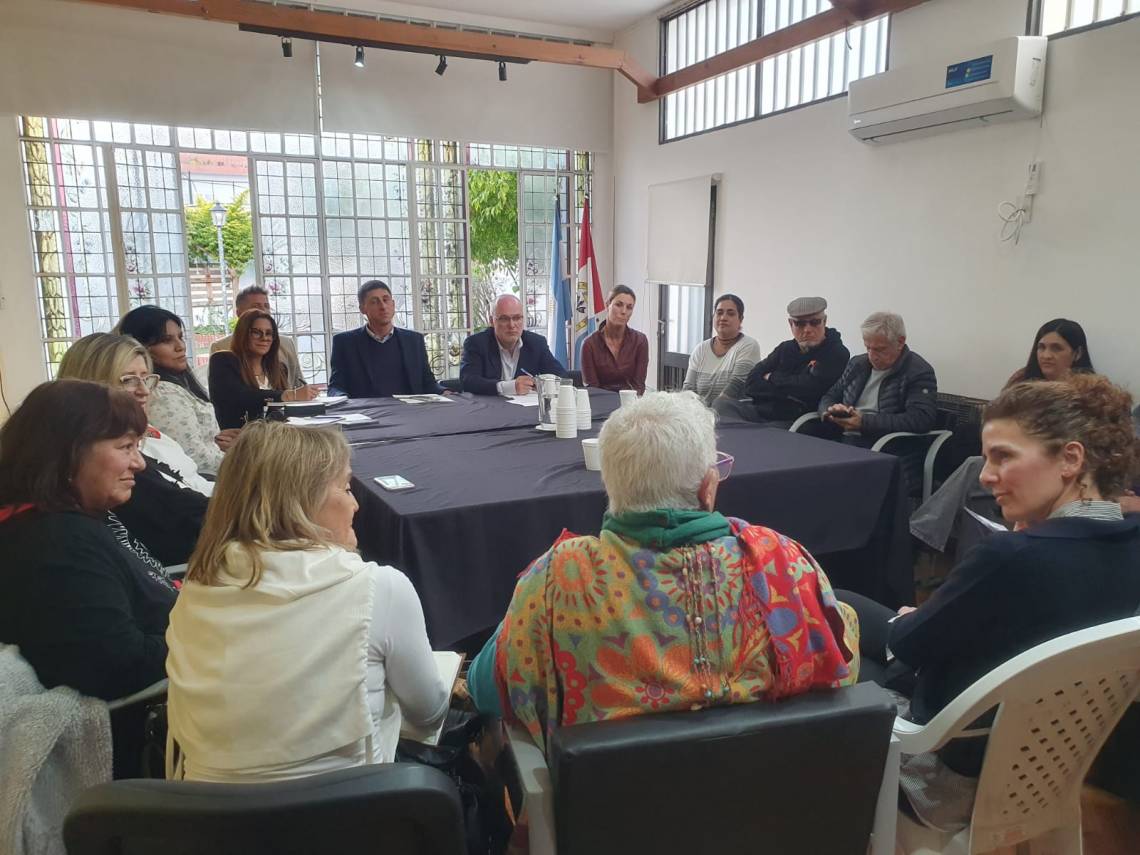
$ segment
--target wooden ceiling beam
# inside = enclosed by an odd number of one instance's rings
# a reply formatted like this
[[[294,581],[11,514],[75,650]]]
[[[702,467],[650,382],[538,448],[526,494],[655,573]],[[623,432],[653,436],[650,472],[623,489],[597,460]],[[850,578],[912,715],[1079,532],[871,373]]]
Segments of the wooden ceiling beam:
[[[632,82],[644,100],[653,100],[652,87],[655,79],[624,51],[614,48],[549,41],[521,36],[492,34],[378,19],[355,14],[346,14],[242,0],[76,0],[82,2],[190,17],[200,20],[240,25],[261,32],[288,34],[294,37],[354,44],[372,47],[520,62],[543,62],[613,70]]]
[[[372,17],[245,0],[73,0],[238,25],[246,29],[315,40],[446,55],[498,59],[515,62],[544,62],[614,70],[634,84],[640,104],[655,101],[663,96],[833,34],[861,21],[917,6],[927,0],[833,0],[831,9],[660,78],[655,78],[624,51],[614,48],[545,41],[537,38],[466,31],[445,26],[433,26],[377,19]]]
[[[680,70],[658,78],[653,87],[653,98],[658,98],[728,72],[755,64],[765,59],[844,30],[850,25],[882,15],[896,12],[919,5],[927,0],[832,0],[833,8]],[[648,100],[643,98],[639,92],[639,101]]]

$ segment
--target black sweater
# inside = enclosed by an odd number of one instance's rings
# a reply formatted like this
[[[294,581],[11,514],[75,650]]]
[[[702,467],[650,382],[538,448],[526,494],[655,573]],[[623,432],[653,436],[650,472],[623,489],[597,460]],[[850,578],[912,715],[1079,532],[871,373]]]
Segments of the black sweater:
[[[182,485],[182,479],[162,463],[144,454],[146,468],[135,475],[136,482],[129,502],[114,508],[114,512],[134,537],[141,541],[151,555],[167,566],[185,564],[196,545],[209,501],[203,494]]]
[[[211,355],[209,362],[209,385],[210,397],[219,426],[223,429],[240,428],[247,422],[262,418],[266,400],[280,401],[284,390],[264,390],[246,383],[241,374],[241,366],[237,355],[230,351],[219,351]]]
[[[131,694],[165,677],[165,630],[177,593],[152,578],[145,565],[121,547],[101,520],[79,512],[47,513],[31,510],[0,521],[0,642],[16,644],[47,689],[62,684],[94,697],[110,700]]]
[[[763,360],[754,366],[746,382],[746,392],[763,418],[778,420],[792,420],[805,413],[814,411],[823,395],[843,373],[851,356],[838,330],[828,328],[820,345],[802,352],[794,339],[781,343]]]

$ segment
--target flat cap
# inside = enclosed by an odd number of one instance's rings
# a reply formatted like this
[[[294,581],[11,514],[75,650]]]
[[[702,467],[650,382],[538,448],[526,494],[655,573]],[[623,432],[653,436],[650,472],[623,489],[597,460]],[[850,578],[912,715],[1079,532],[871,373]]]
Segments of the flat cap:
[[[791,301],[787,307],[787,312],[790,317],[795,318],[813,315],[825,311],[827,307],[827,301],[821,297],[800,297]]]

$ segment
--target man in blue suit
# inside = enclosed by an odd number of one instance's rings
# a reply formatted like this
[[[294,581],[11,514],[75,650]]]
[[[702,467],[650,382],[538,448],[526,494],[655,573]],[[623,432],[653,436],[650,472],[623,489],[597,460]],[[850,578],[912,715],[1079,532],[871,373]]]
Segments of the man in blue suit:
[[[551,374],[566,376],[566,370],[551,352],[544,337],[525,330],[525,315],[521,301],[513,295],[502,295],[495,301],[492,311],[492,327],[470,336],[464,341],[460,370],[460,380],[463,391],[476,394],[509,396],[527,394],[535,389],[532,375]]]
[[[336,334],[333,338],[329,395],[344,394],[351,398],[369,398],[408,394],[439,393],[443,391],[430,368],[423,334],[394,326],[395,303],[389,286],[381,280],[369,280],[358,289],[358,306],[368,320],[361,328]]]

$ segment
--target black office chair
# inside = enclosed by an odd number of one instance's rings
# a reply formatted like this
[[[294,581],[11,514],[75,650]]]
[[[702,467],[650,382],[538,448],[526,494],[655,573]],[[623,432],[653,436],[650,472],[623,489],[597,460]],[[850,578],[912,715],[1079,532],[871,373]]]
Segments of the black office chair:
[[[731,853],[866,855],[878,803],[891,812],[897,811],[896,792],[880,793],[896,709],[887,692],[872,683],[866,683],[835,691],[817,692],[778,702],[756,702],[701,711],[651,715],[559,728],[548,746],[549,767],[523,732],[512,729],[511,741],[528,812],[531,854],[592,855]],[[894,841],[883,841],[876,851],[892,851]]]
[[[128,779],[94,787],[81,794],[69,813],[63,828],[67,855],[142,855],[313,855],[319,853],[383,852],[387,855],[464,855],[465,849],[461,803],[456,787],[446,775],[432,768],[415,764],[387,764],[363,766],[279,783],[251,784],[216,784]]]

